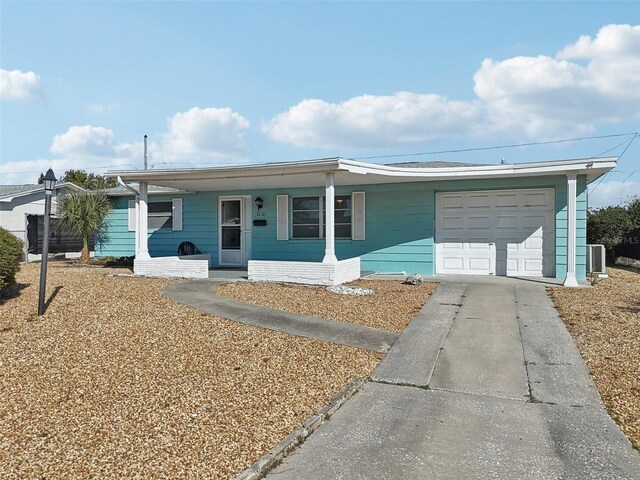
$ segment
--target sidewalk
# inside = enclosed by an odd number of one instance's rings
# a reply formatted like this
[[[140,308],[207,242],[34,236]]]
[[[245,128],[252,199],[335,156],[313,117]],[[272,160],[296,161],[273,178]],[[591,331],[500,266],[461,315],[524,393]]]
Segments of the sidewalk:
[[[268,475],[268,479],[476,479],[480,478],[555,479],[640,479],[640,457],[603,408],[597,391],[575,346],[542,286],[518,283],[475,284],[443,283],[393,346],[365,386],[303,444]]]
[[[176,301],[215,315],[238,322],[294,335],[308,337],[338,344],[382,353],[386,353],[398,337],[398,334],[369,327],[333,320],[296,314],[241,302],[215,294],[212,289],[221,282],[207,280],[199,280],[179,283],[168,286],[161,292],[166,296]]]

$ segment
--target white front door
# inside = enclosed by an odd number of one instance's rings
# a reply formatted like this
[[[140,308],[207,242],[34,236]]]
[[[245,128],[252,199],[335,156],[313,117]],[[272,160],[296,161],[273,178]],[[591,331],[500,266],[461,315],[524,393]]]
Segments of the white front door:
[[[250,243],[250,235],[246,235],[250,230],[250,213],[247,217],[247,210],[249,203],[245,197],[220,197],[219,200],[218,231],[219,259],[218,263],[222,266],[241,266],[246,265],[248,254],[248,247]]]
[[[553,189],[524,189],[512,190],[438,193],[436,197],[436,274],[462,274],[524,276],[553,276],[555,264],[555,214]]]

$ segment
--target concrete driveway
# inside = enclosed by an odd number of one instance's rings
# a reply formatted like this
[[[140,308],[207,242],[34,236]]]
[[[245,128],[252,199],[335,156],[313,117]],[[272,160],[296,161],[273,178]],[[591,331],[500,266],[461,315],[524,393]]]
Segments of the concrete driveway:
[[[603,408],[599,395],[574,344],[542,286],[535,283],[502,281],[486,283],[443,283],[399,338],[374,373],[371,380],[324,425],[266,477],[272,479],[532,479],[640,479],[640,457]]]

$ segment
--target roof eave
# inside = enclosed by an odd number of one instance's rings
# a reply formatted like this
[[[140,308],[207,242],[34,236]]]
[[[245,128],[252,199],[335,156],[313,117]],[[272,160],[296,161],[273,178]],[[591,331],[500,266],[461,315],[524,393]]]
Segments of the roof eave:
[[[13,201],[13,199],[41,192],[45,189],[42,185],[37,188],[14,193],[0,197],[0,202],[9,202]],[[55,191],[65,188],[73,188],[79,190],[84,191],[85,189],[71,182],[65,182],[55,185]]]
[[[179,180],[228,179],[262,176],[280,176],[315,173],[323,173],[341,170],[340,158],[329,158],[327,159],[313,160],[297,162],[286,162],[211,168],[171,169],[114,171],[107,171],[104,176],[113,177],[119,176],[125,181],[151,181],[155,179],[165,179],[169,177]]]
[[[361,175],[373,175],[385,177],[398,177],[419,180],[467,179],[496,177],[501,178],[528,176],[557,175],[570,173],[585,174],[589,182],[617,166],[617,157],[593,158],[501,165],[482,165],[475,167],[406,168],[360,162],[336,157],[334,158],[296,162],[276,163],[252,165],[242,165],[229,167],[181,169],[110,171],[106,175],[112,177],[120,176],[126,182],[154,182],[202,180],[225,180],[303,175],[337,172],[341,171]]]

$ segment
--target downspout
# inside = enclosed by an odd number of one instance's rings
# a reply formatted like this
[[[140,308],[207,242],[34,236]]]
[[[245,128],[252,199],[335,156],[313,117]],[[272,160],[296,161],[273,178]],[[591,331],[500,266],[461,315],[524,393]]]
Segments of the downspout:
[[[139,192],[134,188],[124,182],[120,176],[117,176],[117,183],[126,189],[133,193],[135,202],[135,235],[134,233],[135,245],[134,256],[137,257],[139,250],[139,233],[140,229],[139,210]]]

